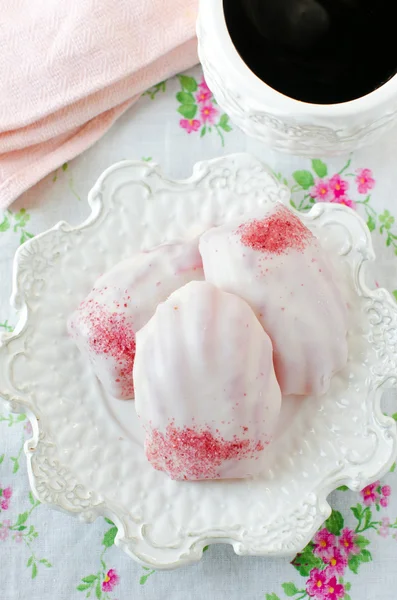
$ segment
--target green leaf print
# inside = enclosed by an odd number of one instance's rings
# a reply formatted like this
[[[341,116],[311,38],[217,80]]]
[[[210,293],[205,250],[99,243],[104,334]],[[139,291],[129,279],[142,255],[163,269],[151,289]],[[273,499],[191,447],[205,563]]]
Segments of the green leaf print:
[[[19,457],[10,457],[10,460],[14,463],[13,466],[13,474],[17,473],[19,469],[20,465],[19,464]]]
[[[154,100],[157,94],[160,92],[164,93],[166,90],[166,86],[167,82],[166,81],[162,81],[151,88],[144,93],[143,96],[149,96],[151,100]]]
[[[358,547],[362,549],[364,548],[370,544],[370,542],[368,539],[361,535],[357,535],[356,540],[355,542]]]
[[[394,217],[392,216],[388,210],[386,210],[380,215],[379,216],[379,220],[382,224],[380,228],[380,233],[383,233],[384,229],[388,230],[391,228],[395,221]]]
[[[362,513],[362,508],[360,504],[357,504],[357,506],[353,507],[350,509],[357,520],[360,520]]]
[[[367,221],[367,226],[370,232],[373,232],[376,228],[376,223],[372,215],[369,215]]]
[[[98,577],[97,575],[89,575],[89,576],[82,578],[82,580],[84,583],[88,583],[90,584],[94,582]]]
[[[358,574],[358,570],[361,564],[363,563],[367,563],[372,561],[372,557],[371,553],[367,550],[363,549],[360,554],[352,556],[350,558],[348,562],[348,566],[351,571],[356,574]]]
[[[283,583],[282,586],[286,595],[289,597],[291,597],[299,593],[299,591],[297,587],[292,583]]]
[[[181,91],[176,94],[176,97],[178,101],[182,104],[195,104],[195,100],[193,95],[189,92],[185,92]]]
[[[89,584],[79,584],[76,589],[79,591],[84,591],[90,588],[92,586]]]
[[[0,323],[0,328],[2,328],[6,331],[8,332],[12,332],[14,327],[8,324],[8,320],[7,320],[2,323]]]
[[[312,166],[313,170],[316,174],[318,177],[323,178],[327,176],[328,172],[327,166],[325,163],[318,159],[313,159],[312,162]]]
[[[32,579],[36,578],[38,572],[36,563],[33,563],[32,568],[32,572],[31,577]]]
[[[29,512],[25,512],[20,514],[19,515],[16,524],[16,526],[23,525],[21,524],[25,523],[29,516]]]
[[[14,232],[17,231],[18,227],[23,228],[30,219],[30,215],[26,213],[26,209],[22,208],[19,212],[14,214],[14,218],[16,222],[16,224],[14,227]]]
[[[363,549],[361,553],[358,555],[360,559],[360,561],[364,563],[371,562],[372,560],[372,556],[370,552],[368,550],[364,549]]]
[[[179,80],[183,89],[189,92],[193,92],[197,91],[198,87],[196,80],[192,77],[191,77],[184,75],[179,75]]]
[[[144,570],[148,572],[145,575],[141,576],[140,581],[139,580],[140,585],[144,585],[147,582],[148,578],[152,576],[155,572],[155,570],[151,570],[146,567],[143,567]]]
[[[183,104],[178,108],[178,112],[184,117],[189,120],[193,120],[197,113],[197,105],[195,104]]]
[[[99,600],[101,600],[102,593],[101,592],[101,587],[99,579],[98,581],[95,590],[96,598]]]
[[[325,526],[329,532],[337,536],[339,536],[344,525],[344,520],[342,514],[338,511],[333,510],[329,518],[325,521]]]
[[[279,596],[278,596],[274,593],[270,594],[266,594],[266,600],[280,600]]]
[[[33,234],[26,232],[24,228],[30,219],[30,216],[23,207],[19,212],[14,213],[8,210],[6,212],[4,216],[3,220],[0,224],[0,232],[4,232],[9,230],[12,227],[13,232],[15,233],[19,231],[21,235],[20,242],[21,244],[28,239],[34,237]]]
[[[313,186],[314,184],[314,180],[313,176],[311,172],[306,170],[299,170],[301,171],[296,171],[292,174],[295,181],[303,188],[301,189],[307,190]]]
[[[104,537],[102,543],[106,548],[108,548],[114,544],[114,542],[117,532],[117,528],[118,527],[114,526],[112,528],[107,531],[104,535]]]
[[[46,559],[40,559],[39,562],[40,563],[47,567],[48,568],[52,567],[52,564]]]
[[[8,217],[9,216],[5,216],[3,221],[0,224],[0,232],[4,232],[10,229],[10,221]]]
[[[320,568],[324,565],[321,559],[313,554],[314,545],[311,541],[301,553],[297,554],[291,563],[298,571],[301,575],[306,577],[310,575],[311,570],[314,568]]]
[[[223,114],[220,119],[219,123],[219,127],[221,127],[225,132],[229,132],[232,131],[232,127],[229,124],[229,117],[227,114]]]
[[[35,236],[29,232],[23,231],[20,238],[20,245],[21,245],[27,241],[29,239],[31,239]]]

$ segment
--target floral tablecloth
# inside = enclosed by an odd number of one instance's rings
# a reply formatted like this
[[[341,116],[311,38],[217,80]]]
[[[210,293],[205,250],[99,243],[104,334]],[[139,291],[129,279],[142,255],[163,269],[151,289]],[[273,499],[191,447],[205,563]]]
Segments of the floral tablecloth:
[[[31,427],[25,415],[12,415],[0,407],[0,600],[83,600],[87,598],[102,600],[129,600],[136,599],[179,600],[207,598],[211,600],[276,600],[313,598],[320,600],[397,600],[397,474],[393,469],[384,478],[357,494],[342,488],[331,495],[333,514],[305,550],[291,561],[236,557],[229,546],[210,546],[198,565],[171,572],[156,572],[137,565],[113,545],[117,529],[110,520],[102,519],[89,526],[37,502],[29,489],[23,446],[31,434]],[[136,106],[127,112],[101,141],[83,155],[59,169],[19,199],[12,208],[0,217],[0,331],[11,331],[16,319],[9,305],[13,256],[18,245],[63,219],[77,225],[88,215],[87,194],[101,172],[112,163],[127,158],[152,160],[161,164],[165,173],[178,179],[189,176],[196,161],[234,152],[249,151],[267,162],[277,177],[292,188],[292,206],[305,212],[316,202],[327,201],[347,204],[364,216],[372,233],[378,260],[372,271],[374,284],[386,287],[397,297],[396,157],[397,131],[391,133],[376,146],[332,161],[317,156],[310,160],[278,155],[238,131],[216,104],[197,67],[190,72],[156,86],[145,94]],[[397,397],[392,392],[386,399],[383,409],[397,419]]]

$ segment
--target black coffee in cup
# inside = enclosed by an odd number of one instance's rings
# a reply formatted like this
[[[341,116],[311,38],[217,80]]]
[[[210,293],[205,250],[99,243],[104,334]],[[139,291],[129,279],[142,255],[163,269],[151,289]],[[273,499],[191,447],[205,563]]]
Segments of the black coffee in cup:
[[[397,72],[397,0],[224,0],[225,19],[232,41],[245,63],[262,81],[283,94],[301,101],[322,104],[342,103],[362,97],[380,87]]]

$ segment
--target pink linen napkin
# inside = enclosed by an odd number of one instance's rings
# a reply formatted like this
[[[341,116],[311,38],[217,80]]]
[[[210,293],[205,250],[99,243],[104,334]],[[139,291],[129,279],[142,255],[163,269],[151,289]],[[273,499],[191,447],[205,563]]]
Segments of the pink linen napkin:
[[[0,29],[0,209],[4,209],[23,192],[50,172],[82,152],[100,138],[120,115],[148,88],[156,83],[198,63],[195,30],[197,0],[71,0],[64,2],[57,0],[3,0],[1,4]]]

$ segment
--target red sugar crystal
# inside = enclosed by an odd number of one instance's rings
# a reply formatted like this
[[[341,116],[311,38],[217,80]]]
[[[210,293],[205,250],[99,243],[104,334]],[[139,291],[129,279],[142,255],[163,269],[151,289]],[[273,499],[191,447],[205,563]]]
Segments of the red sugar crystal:
[[[220,477],[219,468],[225,461],[232,460],[237,461],[248,458],[257,458],[257,454],[265,450],[262,442],[234,436],[232,441],[225,440],[217,430],[214,434],[210,427],[201,427],[196,426],[179,428],[172,423],[167,426],[165,434],[156,429],[152,430],[147,436],[145,445],[147,458],[155,469],[167,472],[173,480],[215,479]],[[249,428],[243,427],[243,431],[247,432]]]
[[[286,208],[281,206],[269,216],[262,220],[253,220],[241,225],[238,229],[241,239],[242,244],[255,250],[279,255],[285,252],[289,249],[302,250],[307,246],[314,237],[307,227],[292,213]]]
[[[89,333],[87,340],[91,350],[95,355],[105,354],[115,359],[116,367],[116,382],[121,382],[122,386],[122,393],[124,397],[132,397],[134,392],[132,374],[136,348],[135,339],[135,332],[132,324],[124,313],[110,312],[103,306],[91,300],[81,304],[79,311],[79,316],[80,324],[84,326]]]

